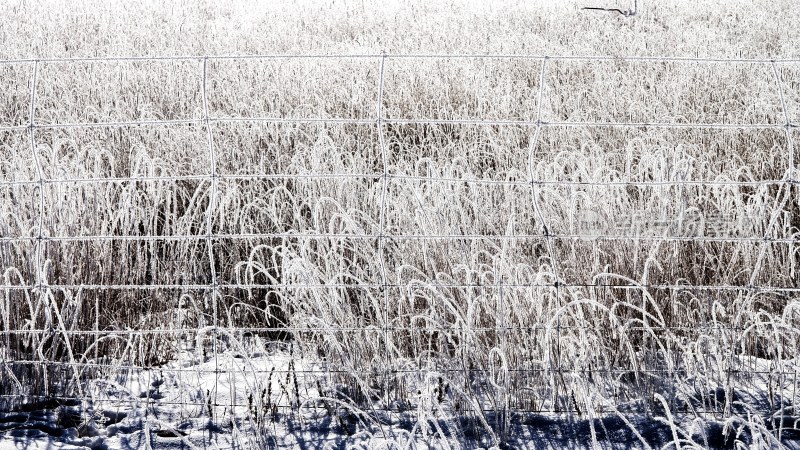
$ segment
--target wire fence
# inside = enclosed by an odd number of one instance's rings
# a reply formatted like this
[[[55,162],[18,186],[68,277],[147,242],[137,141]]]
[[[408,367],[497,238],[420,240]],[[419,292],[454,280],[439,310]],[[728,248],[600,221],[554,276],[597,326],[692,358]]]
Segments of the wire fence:
[[[601,290],[627,292],[708,293],[746,295],[766,293],[796,300],[800,284],[760,284],[758,277],[767,247],[786,246],[788,257],[784,264],[796,264],[800,240],[798,234],[776,235],[775,231],[780,219],[774,209],[761,234],[745,235],[684,235],[667,226],[666,231],[649,234],[611,225],[592,232],[576,232],[555,224],[540,203],[544,189],[576,189],[596,187],[774,189],[774,204],[799,193],[796,155],[797,105],[787,98],[787,88],[780,69],[798,64],[800,60],[639,57],[492,55],[396,55],[384,53],[363,55],[286,55],[20,59],[0,61],[0,65],[31,65],[28,113],[25,123],[1,122],[0,133],[27,134],[35,176],[31,179],[16,173],[3,173],[0,189],[37,188],[38,200],[25,208],[39,209],[34,226],[0,236],[0,245],[33,244],[32,279],[12,282],[7,270],[0,289],[8,297],[13,291],[44,299],[54,291],[148,291],[203,292],[210,300],[209,330],[302,334],[310,329],[286,324],[262,326],[231,326],[220,307],[223,290],[268,289],[288,293],[299,290],[372,290],[383,308],[383,317],[370,326],[336,326],[335,333],[376,334],[385,361],[391,361],[395,353],[393,333],[419,331],[418,326],[392,323],[394,294],[420,289],[489,289],[501,297],[510,290],[546,290],[558,298],[574,290]],[[551,64],[561,62],[604,64],[639,63],[743,65],[762,68],[772,74],[772,80],[759,80],[771,87],[780,107],[771,122],[636,121],[600,120],[584,121],[546,120],[543,109]],[[761,179],[586,180],[542,179],[536,171],[538,145],[545,130],[604,129],[608,128],[628,129],[635,133],[654,129],[772,131],[785,134],[784,176]],[[371,62],[378,96],[371,117],[243,117],[214,115],[210,98],[209,65],[214,62],[274,60],[339,61],[346,59]],[[57,65],[65,70],[77,64],[172,62],[198,63],[200,111],[195,117],[84,122],[42,120],[38,115],[37,91],[42,65]],[[527,101],[534,113],[527,118],[459,119],[394,117],[387,113],[387,76],[390,62],[408,64],[430,59],[531,61],[539,64],[534,96]],[[221,182],[266,180],[365,181],[377,186],[377,219],[372,231],[334,232],[303,230],[228,233],[218,230],[215,215],[221,196]],[[50,235],[46,225],[51,209],[46,196],[47,189],[80,185],[109,185],[129,183],[172,183],[189,181],[207,183],[208,195],[203,222],[190,233],[166,235],[155,232],[125,235],[97,233]],[[367,173],[225,173],[220,170],[220,154],[215,143],[215,127],[243,123],[284,124],[329,124],[374,127],[378,144],[375,171]],[[198,127],[204,131],[208,168],[202,173],[171,175],[51,176],[38,148],[38,133],[73,129],[128,129],[155,127]],[[651,243],[713,245],[751,245],[759,252],[749,282],[709,284],[646,282],[623,284],[619,280],[586,282],[568,274],[567,253],[557,247],[565,242],[597,243]],[[516,178],[490,179],[471,176],[424,176],[397,172],[387,134],[387,126],[441,126],[518,127],[531,136],[525,167],[518,167]],[[391,225],[393,210],[392,183],[419,183],[462,184],[527,189],[531,216],[535,218],[536,233],[466,233],[398,232]],[[55,282],[48,278],[47,247],[53,244],[119,242],[147,243],[190,241],[206,244],[206,282],[138,283]],[[291,240],[367,241],[377,247],[379,273],[374,280],[317,282],[261,282],[233,281],[220,275],[231,266],[214,250],[228,241]],[[387,265],[400,242],[435,242],[451,248],[482,241],[526,245],[543,244],[553,273],[533,283],[499,276],[487,282],[476,283],[442,280],[408,281],[392,274]],[[3,328],[2,339],[26,335],[104,338],[111,336],[187,335],[201,331],[164,325],[133,329],[74,329],[54,324],[49,328]],[[500,323],[486,327],[453,322],[436,328],[437,333],[482,332],[556,332],[555,342],[561,342],[561,331],[582,327],[559,319],[556,325]],[[67,360],[27,359],[7,360],[4,354],[3,366],[49,365],[68,368],[149,369],[147,364]],[[383,385],[383,406],[392,410],[392,378],[403,372],[422,374],[423,368],[388,368],[380,375]],[[566,367],[560,363],[548,367],[508,368],[509,373],[566,372],[584,369]],[[737,333],[736,326],[702,325],[702,330]],[[642,324],[626,328],[631,332],[649,332],[655,327],[644,318]],[[295,373],[324,374],[338,371],[330,367],[323,369],[290,369]],[[351,374],[358,372],[374,373],[375,368],[354,366],[340,371]],[[697,331],[698,326],[668,326],[670,332]],[[197,373],[201,369],[161,368],[165,371]],[[538,411],[560,410],[554,403],[534,409]],[[217,379],[226,369],[217,367],[212,371]],[[5,398],[20,400],[20,394],[5,394]],[[437,372],[464,370],[439,367]],[[221,352],[214,340],[213,356]],[[627,370],[607,367],[607,373]],[[757,374],[756,366],[744,370]],[[789,209],[790,214],[800,215],[800,211]],[[253,369],[267,374],[271,369]],[[477,373],[486,368],[470,368]]]

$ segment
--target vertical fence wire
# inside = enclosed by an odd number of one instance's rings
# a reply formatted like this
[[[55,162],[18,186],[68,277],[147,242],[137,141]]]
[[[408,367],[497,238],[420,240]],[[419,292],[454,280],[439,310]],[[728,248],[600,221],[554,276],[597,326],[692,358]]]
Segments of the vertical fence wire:
[[[537,149],[543,126],[542,113],[544,85],[549,57],[544,57],[541,61],[537,99],[536,116],[534,133],[529,146],[529,152],[527,160],[528,182],[531,188],[532,206],[542,228],[542,234],[549,257],[552,272],[555,301],[557,305],[561,295],[561,279],[559,263],[554,247],[552,230],[545,218],[539,203],[541,185],[535,174],[534,162],[536,157],[535,153]],[[554,387],[560,381],[554,377],[561,379],[562,364],[560,348],[561,338],[561,320],[559,315],[556,319],[555,329],[556,333],[556,348],[552,349],[552,342],[548,340],[546,345],[549,350],[548,359],[548,371]],[[551,401],[553,408],[557,408],[557,396],[554,389]],[[550,339],[547,333],[545,338]]]
[[[44,306],[43,311],[47,333],[45,338],[51,338],[55,341],[60,334],[63,338],[63,342],[70,364],[69,368],[75,383],[74,387],[80,395],[82,391],[80,380],[80,370],[75,361],[71,343],[67,333],[67,329],[57,301],[50,287],[46,272],[47,263],[43,259],[44,246],[48,239],[44,230],[45,204],[45,188],[47,182],[41,162],[39,158],[35,135],[37,126],[35,118],[36,112],[36,91],[38,78],[39,60],[34,60],[31,81],[31,87],[28,130],[32,156],[36,168],[37,176],[36,183],[39,193],[39,207],[38,222],[36,226],[34,272],[35,286],[34,292],[38,295],[40,302]],[[47,368],[42,366],[45,392],[49,392]],[[35,316],[31,318],[32,322],[36,320]]]
[[[380,58],[379,65],[378,95],[376,125],[380,147],[382,163],[380,208],[379,213],[379,226],[377,240],[381,282],[381,292],[383,297],[384,311],[383,338],[384,342],[385,360],[390,362],[391,344],[389,326],[390,302],[389,285],[385,259],[385,237],[387,198],[389,171],[388,151],[385,140],[385,134],[383,116],[383,100],[385,83],[384,76],[385,72],[386,54],[382,53]],[[391,370],[388,366],[384,368],[384,392],[387,411],[391,409],[390,387]]]
[[[42,265],[42,258],[44,234],[45,177],[38,153],[35,136],[36,125],[35,120],[36,92],[39,64],[39,60],[34,60],[32,66],[30,99],[28,129],[31,157],[34,162],[36,171],[36,184],[38,188],[39,200],[39,211],[37,219],[35,242],[35,252],[33,272],[34,276],[34,287],[33,292],[39,299],[40,303],[46,303],[47,296],[44,290],[44,269]],[[42,367],[45,395],[49,395],[48,367]],[[50,320],[45,323],[47,333],[52,333],[52,324]],[[30,318],[35,321],[35,316]]]
[[[787,168],[788,172],[785,178],[790,182],[797,181],[795,172],[794,151],[795,147],[789,110],[786,104],[784,89],[784,83],[778,70],[776,61],[772,60],[770,64],[774,78],[775,87],[778,94],[784,119],[783,128],[785,132],[787,141]]]
[[[779,221],[780,212],[785,209],[784,207],[792,198],[792,193],[793,185],[792,181],[793,175],[793,151],[791,127],[789,113],[785,101],[781,79],[774,61],[769,64],[773,77],[775,91],[779,99],[784,119],[783,127],[785,131],[787,142],[787,168],[783,178],[783,183],[779,185],[770,214],[770,218],[766,227],[754,269],[752,272],[749,285],[753,286],[757,285],[757,278],[763,267],[765,254],[773,239],[778,238],[778,236],[771,236],[773,229]],[[781,192],[782,188],[784,199],[780,202]]]
[[[775,61],[771,61],[770,64],[774,78],[775,88],[779,98],[784,121],[783,127],[785,132],[787,145],[787,170],[784,177],[787,201],[792,201],[794,195],[799,194],[792,191],[796,188],[796,175],[794,165],[794,143],[789,110],[786,104],[783,81],[779,72]],[[794,371],[794,380],[792,397],[796,402],[797,382],[797,376],[799,368],[795,364]],[[781,407],[780,416],[781,423],[779,429],[779,436],[783,429],[783,423],[784,409]],[[783,386],[785,375],[781,373],[777,375],[780,385]],[[800,211],[793,211],[788,214],[800,214]],[[793,218],[789,216],[788,220],[791,224]],[[794,202],[799,202],[795,198]]]
[[[208,92],[207,86],[208,58],[202,58],[202,87],[203,119],[205,124],[210,168],[209,183],[209,192],[208,207],[206,213],[206,222],[205,239],[207,244],[209,263],[209,275],[211,282],[210,294],[211,298],[213,335],[212,343],[213,347],[215,372],[214,379],[214,399],[218,395],[220,375],[218,353],[219,322],[218,311],[218,301],[219,289],[214,250],[214,220],[217,192],[217,162],[213,142],[212,126],[209,117]],[[209,411],[209,414],[213,416],[215,412]],[[216,400],[212,403],[216,404]]]

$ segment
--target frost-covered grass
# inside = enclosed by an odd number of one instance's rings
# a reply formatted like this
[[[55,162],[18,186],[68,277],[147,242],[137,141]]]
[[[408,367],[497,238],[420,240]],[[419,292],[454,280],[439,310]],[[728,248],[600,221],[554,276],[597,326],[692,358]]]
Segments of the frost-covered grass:
[[[216,434],[244,446],[263,447],[297,431],[312,440],[334,433],[336,442],[401,448],[515,445],[611,445],[724,447],[735,440],[760,447],[797,441],[800,229],[799,131],[781,125],[800,121],[800,62],[777,63],[547,59],[508,58],[388,58],[372,57],[341,58],[208,59],[95,62],[40,61],[36,66],[35,103],[30,102],[33,62],[0,63],[0,266],[3,276],[0,306],[1,409],[46,412],[56,403],[78,415],[74,445],[94,445],[77,427],[115,408],[126,410],[125,439],[145,439],[165,427],[184,427],[191,439]],[[234,1],[169,6],[9,2],[0,6],[1,58],[263,54],[487,54],[655,56],[798,59],[800,7],[784,2],[642,4],[635,18],[579,10],[583,3],[492,2],[490,6],[456,2],[437,6],[413,2],[251,4]],[[58,127],[64,124],[188,119],[198,121],[144,126]],[[247,121],[251,118],[358,119],[364,123]],[[593,125],[480,124],[473,121],[537,121]],[[117,433],[104,422],[94,430],[110,446]],[[153,377],[173,383],[173,390],[151,392]],[[685,125],[619,127],[617,122]],[[698,124],[753,125],[727,128],[690,127]],[[214,153],[208,151],[207,107]],[[38,128],[26,130],[32,110]]]

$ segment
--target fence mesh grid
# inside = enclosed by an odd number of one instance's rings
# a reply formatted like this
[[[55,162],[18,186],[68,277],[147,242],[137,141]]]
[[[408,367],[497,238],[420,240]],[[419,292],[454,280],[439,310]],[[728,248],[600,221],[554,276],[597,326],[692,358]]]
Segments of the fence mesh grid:
[[[33,245],[32,278],[13,281],[6,262],[2,291],[9,300],[15,291],[39,300],[58,316],[59,303],[54,292],[119,291],[174,294],[199,293],[212,311],[203,333],[326,333],[330,331],[283,323],[235,325],[233,319],[222,317],[223,296],[230,292],[265,289],[285,295],[314,291],[311,297],[338,290],[366,291],[381,304],[381,315],[364,326],[336,326],[334,333],[352,333],[350,339],[373,339],[388,362],[392,359],[398,339],[415,339],[416,323],[395,323],[394,299],[415,289],[481,291],[497,297],[494,307],[507,309],[512,301],[503,297],[513,292],[549,291],[556,300],[576,289],[601,292],[657,292],[671,299],[686,292],[711,296],[770,294],[796,300],[800,285],[761,283],[767,249],[785,246],[788,264],[796,264],[798,236],[775,233],[780,221],[793,221],[781,207],[798,194],[794,132],[798,129],[780,69],[799,63],[794,60],[751,60],[639,57],[623,58],[595,57],[496,55],[376,55],[295,55],[132,58],[38,59],[0,61],[4,65],[30,65],[30,96],[26,123],[0,123],[0,133],[28,135],[33,174],[5,172],[0,186],[6,193],[26,188],[38,192],[36,201],[16,208],[38,209],[32,226],[6,227],[0,245]],[[544,98],[559,95],[551,77],[553,63],[627,64],[742,65],[763,68],[773,79],[758,80],[769,85],[780,106],[773,121],[694,121],[547,120],[543,110]],[[770,131],[784,134],[783,176],[760,179],[571,180],[560,177],[542,178],[536,174],[542,134],[549,130],[579,131],[611,128],[636,134],[654,130]],[[671,225],[655,235],[613,226],[590,232],[550,222],[552,215],[542,210],[543,197],[552,189],[571,191],[598,187],[634,190],[684,189],[684,199],[695,189],[767,189],[776,203],[762,233],[747,235],[732,233],[681,233]],[[157,63],[162,62],[197,64],[199,106],[185,118],[94,121],[43,119],[37,91],[45,65],[66,71],[78,64]],[[219,116],[212,113],[211,93],[221,82],[208,79],[212,64],[276,60],[278,67],[290,60],[312,65],[322,61],[337,64],[344,60],[366,61],[374,79],[353,82],[374,85],[376,104],[370,105],[370,118],[355,110],[352,117]],[[413,62],[434,60],[449,61],[469,59],[531,63],[539,85],[531,88],[524,117],[406,117],[391,108],[387,94],[395,95],[386,77]],[[374,128],[376,147],[371,171],[344,173],[227,173],[221,169],[225,156],[217,143],[222,126],[255,126],[306,125]],[[327,231],[321,227],[290,231],[251,230],[226,233],[217,214],[229,183],[270,181],[289,183],[330,182],[351,189],[374,185],[378,193],[374,201],[375,225],[371,231],[354,225],[346,232]],[[115,186],[135,183],[176,186],[189,182],[199,183],[196,190],[208,190],[203,224],[197,224],[186,234],[159,234],[157,226],[132,235],[98,232],[102,227],[69,235],[57,235],[47,232],[48,216],[60,205],[48,204],[48,193],[84,186],[113,190]],[[204,133],[208,164],[203,173],[90,176],[69,173],[69,168],[52,167],[56,158],[44,158],[38,146],[42,134],[74,130],[133,130],[155,128],[183,128]],[[593,246],[601,242],[755,246],[758,254],[747,283],[698,284],[662,281],[625,283],[613,278],[589,280],[564,268],[569,252],[560,246],[571,241]],[[390,128],[427,126],[511,129],[530,138],[525,164],[505,179],[434,175],[428,176],[398,171],[388,135]],[[60,245],[105,244],[113,245],[147,245],[153,251],[168,242],[194,242],[205,247],[208,279],[125,284],[51,281],[57,261],[46,261],[45,252]],[[285,246],[291,240],[307,242],[362,242],[375,246],[379,273],[371,280],[317,282],[298,274],[293,280],[231,281],[231,265],[220,251],[226,242],[241,241]],[[401,231],[397,194],[414,183],[501,189],[504,195],[526,194],[528,210],[511,211],[533,221],[523,232],[497,230],[485,233],[461,232],[452,217],[444,220],[453,233]],[[506,277],[508,272],[499,271],[494,278],[472,282],[442,279],[410,280],[390,272],[387,263],[411,245],[440,246],[469,255],[469,246],[482,241],[499,247],[543,245],[552,273],[532,283]],[[133,329],[101,329],[99,324],[74,330],[54,316],[47,327],[2,328],[6,346],[19,335],[60,336],[68,347],[73,337],[95,342],[115,336],[197,335],[200,331],[164,323]],[[441,324],[438,330],[496,333],[496,346],[508,343],[506,333],[528,331],[533,336],[555,332],[555,341],[560,343],[562,330],[581,326],[558,321],[554,327],[508,322],[511,313],[499,312],[500,322],[488,327],[460,322]],[[67,351],[68,359],[4,359],[3,366],[28,365],[61,368],[77,379],[89,369],[147,369],[152,365],[76,359]],[[392,384],[401,373],[423,374],[426,369],[392,367],[377,375],[383,384],[383,407],[393,410]],[[560,373],[583,369],[569,367],[569,362],[556,357],[541,368],[514,367],[506,370],[530,375],[537,372]],[[354,364],[342,373],[374,373],[376,368]],[[325,375],[338,369],[292,369],[293,373]],[[627,328],[632,332],[654,328],[643,312],[641,325]],[[530,406],[535,411],[557,411],[565,408],[554,404]],[[35,396],[5,393],[4,397],[18,402]],[[626,372],[618,367],[597,368],[604,373]],[[213,339],[212,358],[218,357],[217,339]],[[173,266],[180,268],[181,255],[173,255]],[[439,366],[437,373],[461,370]],[[484,205],[486,214],[498,213],[490,205]],[[80,398],[79,391],[60,396]],[[757,367],[729,369],[759,371]],[[223,368],[213,367],[217,379]],[[183,369],[170,367],[169,372],[180,373]]]

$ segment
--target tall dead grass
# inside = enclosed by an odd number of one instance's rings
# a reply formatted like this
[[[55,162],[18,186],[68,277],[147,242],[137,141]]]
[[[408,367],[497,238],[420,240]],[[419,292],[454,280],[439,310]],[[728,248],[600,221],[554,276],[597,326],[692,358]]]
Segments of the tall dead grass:
[[[382,122],[376,126],[381,61],[377,58],[213,60],[207,65],[209,124],[203,124],[202,61],[40,62],[33,113],[39,128],[0,131],[0,260],[4,280],[0,311],[5,398],[81,394],[83,381],[129,365],[151,367],[171,359],[186,331],[210,326],[255,331],[269,340],[291,340],[344,372],[354,402],[401,408],[419,399],[416,387],[437,378],[439,411],[469,411],[487,422],[486,409],[502,415],[514,409],[568,411],[591,415],[639,400],[657,412],[656,394],[672,393],[672,408],[732,412],[733,395],[708,397],[720,387],[731,392],[767,359],[776,374],[795,370],[800,254],[800,191],[797,184],[798,131],[765,127],[711,128],[656,126],[619,127],[615,123],[782,125],[800,114],[798,64],[778,64],[786,112],[770,64],[549,60],[540,86],[542,60],[499,58],[389,58],[384,67]],[[249,23],[236,32],[221,3],[155,11],[123,38],[107,32],[116,22],[100,7],[83,23],[69,10],[34,25],[21,15],[39,12],[36,5],[2,7],[11,14],[5,34],[20,33],[13,57],[106,54],[112,38],[129,54],[331,51],[385,48],[404,51],[575,52],[654,55],[793,56],[792,27],[768,36],[730,21],[742,10],[704,7],[701,17],[683,23],[685,13],[673,6],[648,6],[636,20],[600,19],[563,6],[524,15],[467,9],[443,24],[425,6],[394,6],[395,18],[368,11],[322,9],[289,16],[277,9],[263,17],[289,17],[283,28],[252,38],[264,23]],[[6,127],[28,124],[31,63],[0,64],[0,123]],[[50,32],[55,40],[23,46],[23,36],[72,22],[91,34]],[[168,40],[153,49],[145,46],[154,32],[178,25],[190,35],[213,38]],[[141,126],[62,127],[58,124],[188,119],[196,122]],[[440,123],[459,120],[560,122],[556,125]],[[785,383],[774,410],[798,405]],[[246,118],[333,119],[326,122],[262,122]],[[215,164],[209,159],[205,126],[211,126]],[[590,33],[578,41],[571,31],[589,23]],[[492,430],[507,431],[508,423],[493,415]],[[364,119],[364,123],[340,123],[334,119]],[[429,21],[405,20],[418,12]],[[771,2],[759,13],[766,22]],[[782,21],[798,13],[790,7]]]

